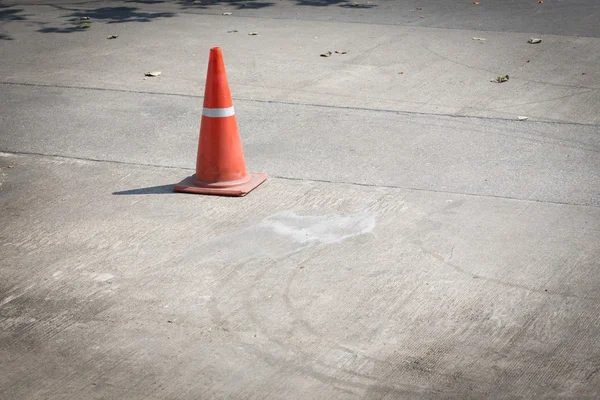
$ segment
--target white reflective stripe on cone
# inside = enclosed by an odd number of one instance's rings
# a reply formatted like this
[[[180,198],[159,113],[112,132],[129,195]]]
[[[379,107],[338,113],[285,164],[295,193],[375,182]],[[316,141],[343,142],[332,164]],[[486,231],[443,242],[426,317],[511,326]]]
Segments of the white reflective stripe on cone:
[[[232,107],[224,108],[203,108],[203,112],[202,114],[203,116],[216,118],[219,117],[229,117],[235,115],[234,109],[233,105]]]

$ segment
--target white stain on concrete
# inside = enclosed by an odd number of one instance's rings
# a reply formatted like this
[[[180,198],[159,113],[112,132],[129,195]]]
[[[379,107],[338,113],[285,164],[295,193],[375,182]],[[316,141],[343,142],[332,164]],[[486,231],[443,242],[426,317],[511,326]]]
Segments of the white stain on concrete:
[[[114,278],[114,275],[113,275],[109,273],[98,273],[93,275],[92,274],[93,280],[103,282],[105,282]]]
[[[192,247],[179,258],[177,262],[188,265],[201,262],[237,263],[256,258],[265,257],[271,260],[283,258],[295,253],[306,250],[315,246],[337,244],[354,237],[370,233],[374,230],[376,223],[375,213],[364,212],[342,215],[336,214],[318,215],[301,215],[291,211],[284,211],[269,216],[257,224],[218,238],[197,247]]]
[[[260,227],[269,229],[279,235],[287,237],[296,242],[302,244],[326,244],[339,243],[350,238],[372,232],[376,224],[376,220],[374,214],[366,213],[361,213],[346,215],[302,216],[290,211],[285,211],[272,215],[261,222]]]

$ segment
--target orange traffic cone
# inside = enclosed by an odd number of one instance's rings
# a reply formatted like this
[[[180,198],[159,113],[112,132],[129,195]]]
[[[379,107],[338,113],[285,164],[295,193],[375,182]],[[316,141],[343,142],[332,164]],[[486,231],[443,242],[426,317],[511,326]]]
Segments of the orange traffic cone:
[[[265,181],[267,177],[267,173],[247,173],[241,141],[236,120],[221,49],[215,46],[210,52],[201,125],[196,167],[196,173],[174,186],[174,191],[178,192],[232,196],[244,196]]]

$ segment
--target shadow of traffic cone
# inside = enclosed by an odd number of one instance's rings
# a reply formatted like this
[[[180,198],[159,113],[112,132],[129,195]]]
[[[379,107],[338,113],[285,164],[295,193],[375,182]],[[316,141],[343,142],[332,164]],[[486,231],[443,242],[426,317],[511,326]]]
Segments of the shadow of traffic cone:
[[[221,50],[218,46],[209,51],[210,52],[201,125],[196,167],[196,173],[174,186],[174,191],[179,192],[231,196],[244,196],[265,181],[267,177],[267,173],[247,173],[242,146],[237,124]]]

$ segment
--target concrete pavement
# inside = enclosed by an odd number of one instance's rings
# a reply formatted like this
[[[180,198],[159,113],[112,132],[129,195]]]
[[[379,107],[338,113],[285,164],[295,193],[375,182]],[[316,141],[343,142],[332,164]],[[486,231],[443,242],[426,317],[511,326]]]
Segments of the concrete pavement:
[[[238,17],[239,10],[232,11],[236,16],[181,14],[177,8],[162,8],[139,16],[140,11],[122,11],[122,7],[100,2],[70,11],[64,7],[22,6],[23,20],[5,22],[3,28],[14,40],[2,41],[4,57],[0,58],[2,82],[68,86],[193,95],[202,95],[208,49],[216,45],[223,48],[233,93],[236,98],[428,113],[514,119],[521,114],[539,120],[599,124],[600,119],[596,106],[600,101],[600,75],[596,67],[600,61],[600,38],[542,34],[542,44],[528,45],[527,40],[539,32],[483,32],[473,30],[298,20]],[[87,30],[75,29],[82,15],[90,15],[92,27]],[[144,81],[143,72],[161,69],[162,75],[157,79]],[[347,54],[324,58],[318,55],[329,50],[346,50]],[[511,80],[502,84],[491,83],[489,79],[507,73]],[[109,34],[120,34],[117,40],[105,40]],[[485,37],[486,42],[474,41],[472,37]],[[130,18],[118,19],[119,11]],[[248,32],[258,32],[260,36],[248,36]]]
[[[600,394],[600,298],[600,142],[597,10],[594,2],[481,2],[364,2],[358,6],[337,1],[183,3],[62,1],[6,3],[0,9],[0,252],[0,399],[364,399],[597,398]],[[269,172],[270,180],[243,199],[174,194],[171,186],[189,174],[194,163],[208,47],[222,45],[249,169]],[[84,32],[73,27],[87,14],[93,26]],[[345,49],[349,54],[320,58],[321,51]],[[498,85],[488,80],[503,72],[512,78]],[[143,79],[146,70],[162,70],[160,77]],[[528,37],[542,35],[541,45],[526,44]]]
[[[369,110],[239,100],[235,102],[250,168],[269,171],[279,177],[377,185],[586,205],[600,205],[600,158],[598,154],[598,128],[594,126],[472,118],[458,118]],[[3,85],[4,100],[2,122],[6,129],[0,140],[3,151],[39,153],[91,159],[188,168],[195,166],[198,119],[203,100],[197,97],[18,85]]]
[[[5,398],[453,398],[557,397],[592,398],[597,395],[598,303],[596,272],[599,253],[598,208],[397,189],[274,179],[242,200],[172,194],[169,186],[188,171],[43,157],[3,155],[3,258],[2,387]],[[146,192],[131,189],[160,185]]]

